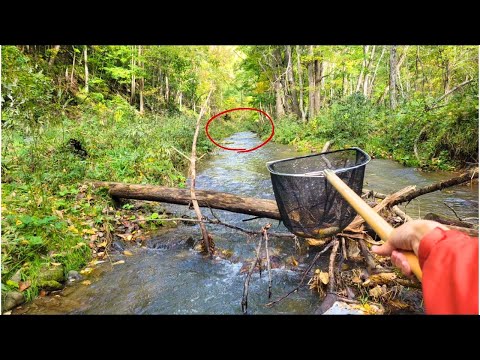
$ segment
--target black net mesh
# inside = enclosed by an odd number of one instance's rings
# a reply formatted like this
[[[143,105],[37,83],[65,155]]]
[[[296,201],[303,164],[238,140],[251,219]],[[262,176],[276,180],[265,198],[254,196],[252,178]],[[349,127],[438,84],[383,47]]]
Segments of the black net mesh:
[[[371,158],[359,148],[348,149],[270,162],[267,166],[270,172],[275,198],[284,224],[291,232],[301,237],[320,238],[331,236],[341,231],[352,221],[356,214],[354,210],[325,178],[322,171],[326,169],[333,169],[337,176],[345,182],[352,190],[361,195],[363,183],[365,166]]]

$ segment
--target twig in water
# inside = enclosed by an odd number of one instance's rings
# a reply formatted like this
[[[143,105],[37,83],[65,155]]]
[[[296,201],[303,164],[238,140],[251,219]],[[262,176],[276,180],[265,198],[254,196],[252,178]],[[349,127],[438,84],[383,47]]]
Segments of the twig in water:
[[[326,245],[324,249],[316,254],[313,260],[306,270],[304,272],[301,280],[297,286],[286,294],[276,300],[273,301],[266,304],[267,307],[271,307],[284,299],[293,293],[298,291],[299,289],[303,284],[307,275],[313,267],[320,256],[321,255],[325,252],[332,246],[333,246],[333,240]]]
[[[463,221],[458,215],[454,209],[446,203],[444,201],[443,204],[447,207],[454,213],[456,217],[459,221]]]
[[[243,219],[242,222],[245,222],[261,218],[260,216],[256,216],[251,218],[245,219]]]
[[[271,290],[272,286],[271,266],[270,262],[268,244],[268,230],[271,226],[270,222],[269,224],[268,222],[262,229],[263,236],[265,240],[266,257],[267,261],[268,279],[268,299],[270,299],[272,294]]]
[[[243,294],[241,303],[242,311],[245,315],[247,313],[248,303],[248,293],[250,280],[253,273],[253,271],[259,260],[260,256],[260,251],[263,238],[261,236],[256,250],[256,257],[255,261],[253,261],[250,267],[244,282]]]

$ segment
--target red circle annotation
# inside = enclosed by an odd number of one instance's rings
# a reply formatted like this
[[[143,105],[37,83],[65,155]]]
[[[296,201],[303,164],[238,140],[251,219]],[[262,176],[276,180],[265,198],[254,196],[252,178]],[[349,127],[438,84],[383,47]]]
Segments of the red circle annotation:
[[[205,128],[206,134],[210,141],[215,145],[225,150],[234,151],[241,153],[246,152],[250,152],[258,149],[267,144],[273,138],[274,134],[274,124],[272,119],[267,113],[260,109],[243,107],[244,108],[234,108],[226,110],[217,114],[210,118],[206,124]],[[264,142],[259,145],[249,149],[241,148],[231,148],[223,146],[218,143],[213,139],[209,133],[208,128],[211,122],[215,119],[227,113],[235,111],[243,111],[241,110],[255,111],[260,113],[267,117],[271,124],[272,131],[270,135]]]

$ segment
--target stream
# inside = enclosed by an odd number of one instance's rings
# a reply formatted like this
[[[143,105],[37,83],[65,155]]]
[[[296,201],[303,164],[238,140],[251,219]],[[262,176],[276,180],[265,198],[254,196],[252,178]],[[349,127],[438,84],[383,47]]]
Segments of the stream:
[[[171,249],[156,249],[166,238],[175,239],[198,238],[200,233],[197,226],[180,225],[176,228],[161,231],[150,239],[147,247],[133,250],[134,256],[121,256],[125,263],[112,267],[108,263],[101,266],[89,277],[91,285],[76,284],[69,286],[59,294],[40,299],[23,306],[22,313],[35,314],[241,314],[241,300],[248,261],[253,259],[257,240],[237,231],[220,226],[208,225],[218,248],[227,250],[233,255],[228,259],[216,257],[209,259],[186,247]],[[210,157],[198,163],[196,188],[212,190],[262,198],[274,199],[270,177],[265,165],[267,161],[302,155],[291,146],[270,143],[254,152],[240,153],[219,149]],[[402,209],[415,218],[431,212],[455,218],[454,214],[444,203],[454,209],[460,218],[478,217],[478,186],[461,185],[421,196]],[[384,193],[390,193],[409,185],[423,186],[455,176],[449,172],[428,173],[405,167],[393,161],[373,159],[367,166],[364,187]],[[272,270],[273,286],[272,301],[296,286],[300,279],[302,271],[310,262],[314,255],[303,246],[299,250],[292,239],[273,238],[269,239],[271,260],[278,265]],[[258,272],[251,277],[248,310],[249,314],[312,314],[320,304],[318,295],[305,286],[272,308],[264,306],[269,300],[267,295],[268,277],[264,271],[260,279]],[[218,210],[213,211],[224,222],[257,231],[271,220],[265,219],[256,219],[246,222],[251,216]],[[251,148],[260,142],[259,138],[252,132],[240,132],[226,139],[230,147]],[[179,216],[185,215],[194,216],[194,212],[185,206],[165,204],[165,209]],[[286,232],[284,226],[273,220],[271,231]],[[316,265],[325,268],[329,252],[321,260]],[[212,217],[208,209],[202,209],[205,216]]]

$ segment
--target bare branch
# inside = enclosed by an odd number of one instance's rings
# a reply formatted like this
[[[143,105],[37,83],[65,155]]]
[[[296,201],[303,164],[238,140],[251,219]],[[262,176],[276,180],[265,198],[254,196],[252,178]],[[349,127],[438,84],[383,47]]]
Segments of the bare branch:
[[[213,88],[209,93],[201,110],[197,119],[196,127],[193,139],[192,145],[192,149],[190,161],[190,175],[191,179],[190,194],[193,207],[199,221],[200,226],[205,247],[205,251],[211,256],[212,254],[210,246],[210,239],[205,225],[202,221],[202,216],[201,212],[196,196],[195,192],[196,172],[195,166],[196,162],[196,145],[198,137],[200,125],[200,121],[205,112],[206,107],[213,91]]]

